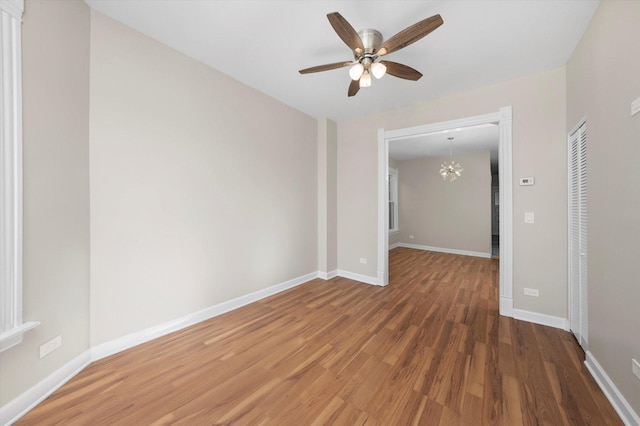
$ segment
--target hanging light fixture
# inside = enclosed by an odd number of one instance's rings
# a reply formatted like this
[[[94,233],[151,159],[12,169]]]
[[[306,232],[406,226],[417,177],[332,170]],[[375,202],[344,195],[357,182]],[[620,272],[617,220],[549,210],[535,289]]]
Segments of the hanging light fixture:
[[[447,181],[452,182],[461,176],[463,169],[458,162],[453,161],[452,157],[452,153],[453,137],[446,138],[450,141],[450,160],[448,165],[446,161],[442,163],[440,173],[444,180]]]

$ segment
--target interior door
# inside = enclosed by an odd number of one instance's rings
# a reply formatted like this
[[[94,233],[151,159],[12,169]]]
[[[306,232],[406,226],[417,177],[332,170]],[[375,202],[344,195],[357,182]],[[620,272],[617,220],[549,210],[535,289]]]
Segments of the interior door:
[[[570,329],[582,347],[587,351],[588,341],[588,304],[587,229],[587,143],[586,122],[583,121],[569,136],[569,264]]]

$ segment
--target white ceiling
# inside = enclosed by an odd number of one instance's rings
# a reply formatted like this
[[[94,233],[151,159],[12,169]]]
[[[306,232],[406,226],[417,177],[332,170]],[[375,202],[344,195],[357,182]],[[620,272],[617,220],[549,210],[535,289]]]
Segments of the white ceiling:
[[[394,1],[270,0],[84,0],[93,8],[229,75],[297,109],[317,118],[326,117],[338,121],[398,108],[414,103],[554,68],[565,64],[585,30],[600,0],[462,0]],[[339,11],[357,29],[374,28],[380,31],[385,39],[414,23],[439,12],[445,23],[428,36],[401,50],[388,55],[387,59],[411,66],[425,75],[416,83],[387,75],[352,98],[347,98],[348,68],[300,76],[298,69],[352,59],[351,52],[334,32],[325,14]]]

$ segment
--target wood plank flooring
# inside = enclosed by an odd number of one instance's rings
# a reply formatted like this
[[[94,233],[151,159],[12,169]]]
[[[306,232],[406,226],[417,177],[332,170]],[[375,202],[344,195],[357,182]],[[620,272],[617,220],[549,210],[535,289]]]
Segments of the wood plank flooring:
[[[572,335],[563,331],[498,316],[498,260],[477,258],[398,248],[390,252],[390,285],[383,289],[345,279],[316,280],[221,316],[93,363],[20,420],[17,424],[117,425],[326,425],[621,425],[619,418],[583,365],[584,355]]]

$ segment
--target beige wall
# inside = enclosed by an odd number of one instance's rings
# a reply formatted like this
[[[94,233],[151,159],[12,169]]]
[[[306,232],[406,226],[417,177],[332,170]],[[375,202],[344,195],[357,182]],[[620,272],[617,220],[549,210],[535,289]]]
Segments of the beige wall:
[[[384,113],[338,123],[338,265],[340,269],[372,277],[376,277],[377,234],[377,128],[390,130],[497,112],[502,106],[513,105],[514,251],[514,308],[567,318],[567,278],[566,111],[565,67],[552,70]],[[518,177],[535,176],[537,185],[526,187],[517,186]],[[524,211],[535,211],[536,223],[532,225],[523,223]],[[539,298],[522,295],[524,286],[540,289]],[[359,258],[368,258],[368,264],[359,264]]]
[[[430,157],[399,162],[399,197],[400,239],[402,243],[491,254],[491,175],[489,150],[466,154],[457,154],[453,157],[464,168],[462,177],[452,182],[444,181],[439,173],[441,164],[450,158]]]
[[[89,8],[85,3],[77,1],[26,1],[22,27],[23,91],[23,287],[24,321],[41,321],[39,326],[25,334],[22,343],[0,354],[0,405],[4,405],[89,348],[89,66]],[[39,358],[38,346],[61,334],[63,346],[42,359]]]
[[[318,120],[318,241],[318,270],[322,272],[331,272],[337,269],[337,244],[336,240],[337,224],[337,124],[327,118]]]
[[[583,116],[587,118],[588,206],[588,337],[590,350],[639,416],[640,414],[640,381],[631,374],[631,358],[640,361],[640,311],[638,307],[640,288],[638,277],[638,242],[640,235],[640,173],[640,114],[630,117],[630,103],[640,95],[640,1],[605,1],[601,3],[584,36],[567,65],[567,129],[572,129]]]
[[[327,176],[327,271],[330,272],[337,269],[337,154],[338,147],[337,144],[337,124],[332,121],[328,121],[327,168],[328,171]]]
[[[91,37],[91,343],[95,345],[303,275],[317,271],[317,121],[285,105],[92,10]]]

